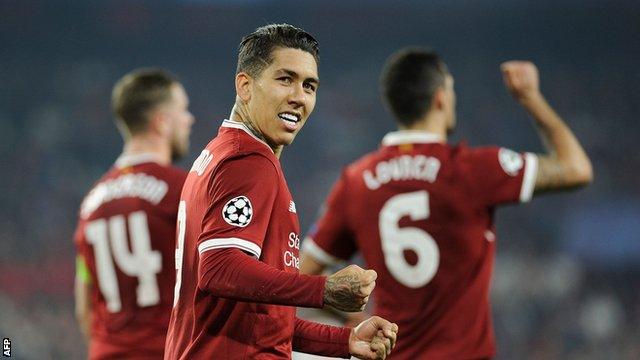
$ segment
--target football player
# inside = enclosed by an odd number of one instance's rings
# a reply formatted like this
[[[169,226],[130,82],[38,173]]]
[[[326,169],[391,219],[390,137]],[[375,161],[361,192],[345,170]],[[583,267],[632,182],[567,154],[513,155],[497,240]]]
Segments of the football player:
[[[188,108],[188,97],[182,85],[171,75],[161,69],[144,69],[131,72],[118,81],[113,90],[112,105],[124,143],[123,152],[112,167],[92,188],[82,202],[75,238],[78,253],[75,296],[76,300],[76,313],[81,329],[89,341],[89,359],[158,359],[163,357],[165,340],[172,304],[175,279],[174,263],[175,233],[179,196],[187,172],[171,165],[172,161],[188,152],[190,130],[194,119]]]
[[[379,273],[374,313],[397,322],[404,332],[394,351],[393,359],[481,359],[494,357],[495,343],[489,304],[489,287],[495,255],[496,239],[494,212],[497,206],[508,203],[528,202],[534,194],[580,187],[592,181],[592,165],[580,144],[569,128],[550,106],[540,92],[538,69],[528,61],[510,61],[500,65],[506,87],[532,117],[547,148],[544,154],[522,153],[496,146],[475,148],[447,144],[447,135],[456,125],[454,79],[436,52],[411,47],[395,53],[388,61],[381,77],[383,97],[399,129],[384,136],[380,148],[346,167],[328,197],[326,210],[304,243],[301,272],[309,274],[318,274],[335,261],[348,259],[359,250],[368,266]]]
[[[320,308],[329,305],[345,311],[357,311],[365,305],[375,285],[376,272],[352,265],[328,277],[299,274],[300,233],[296,207],[278,159],[284,147],[292,142],[314,109],[319,82],[317,69],[318,43],[310,34],[290,25],[282,24],[263,26],[241,40],[235,81],[236,100],[229,119],[223,121],[217,135],[204,149],[189,173],[182,192],[178,217],[179,224],[176,257],[177,276],[174,306],[167,338],[166,359],[290,359],[293,350],[324,355],[347,357],[354,355],[367,359],[385,359],[396,340],[397,326],[379,317],[368,318],[353,329],[327,326],[295,318],[296,306]]]

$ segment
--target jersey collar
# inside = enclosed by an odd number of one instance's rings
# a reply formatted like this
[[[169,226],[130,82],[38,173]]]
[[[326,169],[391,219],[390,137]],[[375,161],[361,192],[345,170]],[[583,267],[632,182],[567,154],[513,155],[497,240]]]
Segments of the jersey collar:
[[[271,152],[273,152],[273,149],[265,142],[261,139],[254,135],[251,131],[244,123],[236,121],[225,119],[222,124],[221,127],[233,128],[242,130],[256,140],[268,147]]]
[[[128,154],[123,154],[116,160],[115,165],[116,167],[121,168],[128,167],[150,162],[160,163],[159,157],[157,154],[148,152],[150,153]]]
[[[409,130],[400,130],[398,131],[390,132],[383,137],[382,141],[382,145],[387,146],[391,146],[403,144],[414,143],[422,144],[433,143],[443,143],[444,139],[440,135],[423,131]]]

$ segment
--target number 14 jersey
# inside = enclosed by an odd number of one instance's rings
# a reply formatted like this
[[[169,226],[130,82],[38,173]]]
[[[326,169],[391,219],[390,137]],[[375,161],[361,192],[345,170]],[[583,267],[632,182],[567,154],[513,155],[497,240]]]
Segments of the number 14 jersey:
[[[323,213],[303,244],[304,250],[318,261],[328,264],[348,259],[359,250],[368,266],[378,272],[375,314],[397,323],[402,333],[392,355],[393,359],[455,359],[492,357],[496,352],[489,303],[489,287],[495,252],[494,207],[502,203],[528,201],[532,194],[537,168],[537,157],[529,153],[520,154],[504,148],[488,147],[473,149],[463,145],[450,146],[433,134],[411,131],[398,131],[385,136],[380,149],[367,155],[346,168],[332,190]]]
[[[80,209],[79,220],[75,235],[75,242],[81,267],[78,275],[88,271],[89,297],[91,319],[89,359],[157,359],[163,356],[165,339],[173,301],[173,289],[175,281],[174,257],[176,224],[180,192],[187,174],[179,168],[157,164],[152,153],[120,157],[113,168],[98,181],[84,199]]]

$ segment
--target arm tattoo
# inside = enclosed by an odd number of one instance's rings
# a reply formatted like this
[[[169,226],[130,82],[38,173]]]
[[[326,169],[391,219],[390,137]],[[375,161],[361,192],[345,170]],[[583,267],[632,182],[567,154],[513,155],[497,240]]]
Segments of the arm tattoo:
[[[363,304],[357,296],[360,292],[361,285],[358,276],[354,274],[348,274],[350,275],[334,276],[328,277],[325,286],[324,299],[325,303],[330,305],[339,310],[346,311],[359,311]]]

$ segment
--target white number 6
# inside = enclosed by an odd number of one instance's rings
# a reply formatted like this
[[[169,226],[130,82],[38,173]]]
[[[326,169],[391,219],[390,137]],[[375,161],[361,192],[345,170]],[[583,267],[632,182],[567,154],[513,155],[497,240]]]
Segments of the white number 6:
[[[418,288],[427,284],[436,274],[439,264],[439,249],[433,237],[422,229],[414,227],[398,227],[398,221],[405,216],[409,216],[413,221],[424,220],[429,217],[429,199],[427,191],[419,191],[394,196],[388,200],[380,211],[379,222],[379,227],[382,249],[385,259],[385,264],[392,275],[402,284],[411,288]],[[418,262],[414,265],[408,263],[403,254],[404,250],[412,250],[417,254]]]

